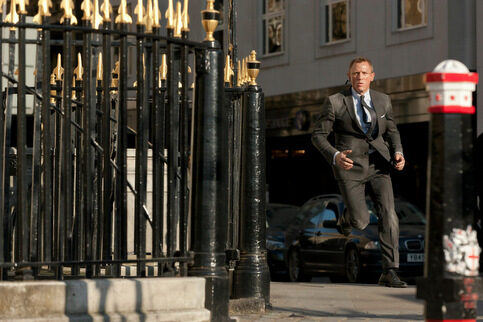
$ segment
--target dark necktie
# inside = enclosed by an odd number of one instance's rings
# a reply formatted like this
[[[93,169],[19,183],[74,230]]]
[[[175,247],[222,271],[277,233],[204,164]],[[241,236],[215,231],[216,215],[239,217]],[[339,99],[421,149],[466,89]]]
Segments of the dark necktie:
[[[377,117],[375,111],[369,106],[367,104],[364,99],[364,95],[361,95],[360,98],[362,109],[363,107],[362,114],[362,120],[365,124],[369,126],[369,129],[366,134],[369,136],[371,136],[374,129],[377,121]],[[370,120],[368,120],[367,114],[368,112],[370,116]]]

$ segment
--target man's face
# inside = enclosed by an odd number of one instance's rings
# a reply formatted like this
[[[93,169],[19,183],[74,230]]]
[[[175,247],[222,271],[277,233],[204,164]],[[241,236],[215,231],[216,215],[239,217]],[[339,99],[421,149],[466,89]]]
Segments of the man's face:
[[[374,79],[375,74],[374,73],[371,66],[368,62],[360,62],[354,64],[350,69],[348,76],[354,90],[360,94],[363,94],[369,90],[370,84]]]

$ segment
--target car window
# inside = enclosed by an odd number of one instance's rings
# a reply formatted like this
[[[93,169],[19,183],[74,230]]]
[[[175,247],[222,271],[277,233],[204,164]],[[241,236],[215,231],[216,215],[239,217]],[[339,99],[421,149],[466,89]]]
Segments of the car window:
[[[320,220],[321,214],[318,214],[310,218],[309,222],[314,226],[317,226]]]
[[[266,214],[267,218],[267,222],[269,227],[273,227],[284,228],[288,226],[295,218],[298,207],[289,205],[272,205],[267,206]]]
[[[399,219],[399,224],[412,225],[424,225],[426,222],[425,215],[417,207],[410,203],[406,201],[399,199],[395,199],[395,209]],[[370,215],[370,224],[378,224],[378,219],[375,211],[374,206],[372,201],[368,199],[367,204]]]
[[[395,205],[396,211],[400,221],[400,224],[415,225],[425,225],[426,221],[424,214],[417,207],[410,203],[402,200],[398,200]]]
[[[323,223],[324,221],[333,220],[337,220],[334,210],[327,208],[323,210],[323,211],[321,214],[321,219],[318,225],[319,228],[323,228]]]
[[[325,207],[326,202],[319,200],[315,200],[315,201],[304,204],[296,216],[293,223],[296,225],[301,225],[305,223],[310,221],[314,222],[319,219],[314,218],[322,212]],[[315,222],[314,225],[316,225]]]
[[[323,210],[322,215],[322,219],[323,221],[330,220],[336,220],[336,215],[334,211],[334,210],[327,208]]]

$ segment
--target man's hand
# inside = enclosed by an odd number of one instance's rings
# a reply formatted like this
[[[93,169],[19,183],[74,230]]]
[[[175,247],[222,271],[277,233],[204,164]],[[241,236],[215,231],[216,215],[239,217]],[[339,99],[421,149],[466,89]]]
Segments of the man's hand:
[[[336,155],[335,159],[337,166],[338,166],[343,169],[348,170],[352,168],[353,166],[353,161],[349,158],[346,156],[351,153],[352,153],[352,150],[344,150],[346,151],[342,151]]]
[[[400,153],[396,153],[394,156],[394,165],[395,169],[399,170],[399,171],[403,170],[403,169],[405,165],[405,161],[404,156]]]

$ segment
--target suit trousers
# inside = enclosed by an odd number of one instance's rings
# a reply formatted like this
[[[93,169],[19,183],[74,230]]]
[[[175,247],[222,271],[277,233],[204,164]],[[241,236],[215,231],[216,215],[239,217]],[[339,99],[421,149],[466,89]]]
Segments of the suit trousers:
[[[375,211],[378,218],[378,229],[379,243],[382,255],[382,264],[384,270],[399,267],[399,221],[395,209],[394,202],[394,198],[390,173],[391,165],[375,151],[369,155],[369,166],[367,176],[361,180],[339,180],[338,184],[347,209],[343,214],[341,220],[342,224],[348,224],[357,229],[362,230],[366,228],[370,221],[370,216],[366,202],[366,188],[373,202]]]

